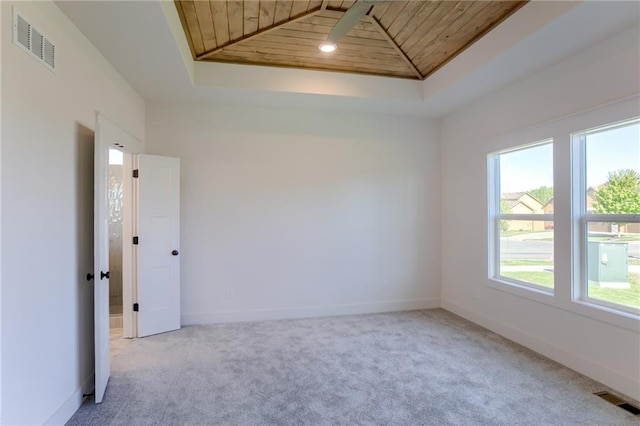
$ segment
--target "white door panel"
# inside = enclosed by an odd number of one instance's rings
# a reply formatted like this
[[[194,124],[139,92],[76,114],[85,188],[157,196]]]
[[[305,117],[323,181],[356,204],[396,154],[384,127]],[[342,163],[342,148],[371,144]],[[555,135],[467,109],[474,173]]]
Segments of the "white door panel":
[[[110,370],[109,343],[109,281],[108,277],[109,261],[108,194],[108,166],[109,146],[108,125],[98,116],[95,129],[94,180],[94,305],[95,349],[95,403],[102,402],[109,378]]]
[[[179,206],[179,159],[168,157],[140,154],[138,158],[138,230],[139,242],[137,247],[138,253],[138,336],[142,337],[178,329],[180,328],[180,309]]]
[[[118,127],[97,112],[95,130],[94,179],[94,309],[95,351],[95,402],[99,404],[103,400],[110,375],[109,324],[109,281],[108,277],[109,261],[109,235],[108,180],[109,147],[115,147],[126,153],[138,153],[143,147],[142,142]],[[123,277],[131,281],[133,261],[123,262]],[[130,235],[132,218],[123,216],[123,236]],[[131,323],[132,312],[128,309],[124,309],[124,317],[125,323]],[[132,307],[130,294],[123,293],[124,306]],[[124,245],[122,250],[128,260],[132,258],[131,251],[129,245]],[[125,197],[124,202],[128,203],[131,201]],[[130,190],[125,190],[125,194],[130,194]]]

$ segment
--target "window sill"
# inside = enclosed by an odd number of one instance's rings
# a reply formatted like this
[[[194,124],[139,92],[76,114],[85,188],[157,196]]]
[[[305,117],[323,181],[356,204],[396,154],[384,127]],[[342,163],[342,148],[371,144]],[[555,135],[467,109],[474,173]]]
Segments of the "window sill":
[[[528,285],[522,282],[501,277],[490,277],[488,286],[494,289],[512,294],[521,297],[548,304],[552,304],[554,295],[554,289],[546,288],[533,285]]]
[[[487,286],[495,290],[510,294],[514,296],[526,299],[593,320],[605,323],[637,333],[640,333],[640,315],[617,310],[586,301],[579,300],[571,301],[570,300],[564,301],[554,296],[554,290],[550,289],[547,291],[501,278],[492,278],[488,279]]]

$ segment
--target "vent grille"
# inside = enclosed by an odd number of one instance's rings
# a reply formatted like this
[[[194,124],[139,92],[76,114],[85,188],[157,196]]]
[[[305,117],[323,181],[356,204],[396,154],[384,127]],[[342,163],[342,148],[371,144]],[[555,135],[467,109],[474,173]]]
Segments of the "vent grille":
[[[39,59],[43,59],[43,50],[44,38],[36,29],[32,29],[31,34],[31,52],[36,55]]]
[[[51,42],[50,40],[46,39],[44,41],[44,51],[43,58],[45,62],[50,68],[55,69],[55,47]]]
[[[637,416],[640,415],[640,408],[637,407],[629,403],[623,399],[617,396],[606,391],[602,391],[594,393],[594,395],[598,396],[606,401],[623,409]]]
[[[15,40],[16,38],[18,44],[29,50],[31,49],[31,27],[20,15],[16,15],[17,19],[16,28],[16,35]]]
[[[27,19],[14,8],[13,13],[14,44],[18,46],[32,57],[54,72],[56,67],[55,50],[55,44],[29,23]]]

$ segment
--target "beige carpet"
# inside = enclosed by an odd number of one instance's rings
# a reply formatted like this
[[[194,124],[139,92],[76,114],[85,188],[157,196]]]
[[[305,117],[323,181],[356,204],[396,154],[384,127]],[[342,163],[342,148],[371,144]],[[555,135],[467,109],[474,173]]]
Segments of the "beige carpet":
[[[70,421],[71,425],[633,425],[639,424],[637,417],[591,394],[604,386],[441,309],[397,313],[186,327],[179,331],[131,341],[113,361],[111,378],[103,404],[85,403]]]

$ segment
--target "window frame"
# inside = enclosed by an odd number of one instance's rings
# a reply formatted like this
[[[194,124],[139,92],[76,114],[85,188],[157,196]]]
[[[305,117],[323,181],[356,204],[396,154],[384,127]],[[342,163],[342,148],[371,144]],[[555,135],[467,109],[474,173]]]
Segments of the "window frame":
[[[637,123],[640,124],[640,116],[629,118],[582,130],[571,132],[570,137],[572,148],[571,158],[573,170],[571,174],[573,195],[571,206],[574,219],[574,234],[572,238],[572,255],[573,277],[571,289],[572,301],[587,306],[621,315],[629,315],[640,319],[640,308],[634,308],[600,299],[589,297],[588,288],[588,223],[640,223],[640,214],[600,214],[588,213],[586,200],[587,188],[587,134],[615,129]]]
[[[489,153],[487,158],[489,175],[488,201],[490,222],[489,227],[489,278],[503,284],[532,291],[544,295],[553,295],[555,290],[555,273],[554,277],[554,286],[550,288],[534,283],[524,281],[502,275],[501,270],[500,220],[515,220],[534,221],[553,222],[555,227],[555,212],[550,214],[534,214],[502,213],[500,208],[501,196],[500,156],[502,155],[546,145],[551,145],[552,151],[555,150],[553,137],[547,137],[535,141]],[[555,263],[555,249],[554,251],[554,265]],[[555,176],[551,176],[554,181]]]
[[[486,252],[483,259],[486,270],[485,277],[480,283],[492,291],[497,298],[504,298],[500,293],[543,306],[580,316],[590,321],[604,323],[636,333],[640,324],[640,315],[630,313],[587,302],[574,297],[576,289],[574,283],[578,282],[580,274],[580,267],[576,260],[580,256],[576,242],[580,232],[580,223],[578,213],[575,209],[575,200],[580,194],[575,185],[574,173],[580,166],[571,135],[580,129],[595,129],[614,123],[633,120],[640,117],[640,95],[634,94],[577,112],[557,117],[550,117],[545,121],[531,124],[520,128],[512,128],[503,133],[484,138],[485,154],[485,192],[482,196],[487,203],[485,207],[484,230]],[[555,278],[554,293],[541,292],[531,287],[521,287],[516,283],[509,283],[494,277],[494,267],[492,262],[494,250],[493,219],[494,210],[488,196],[492,190],[494,172],[490,154],[527,145],[531,141],[541,141],[552,137],[554,141],[554,266]]]

